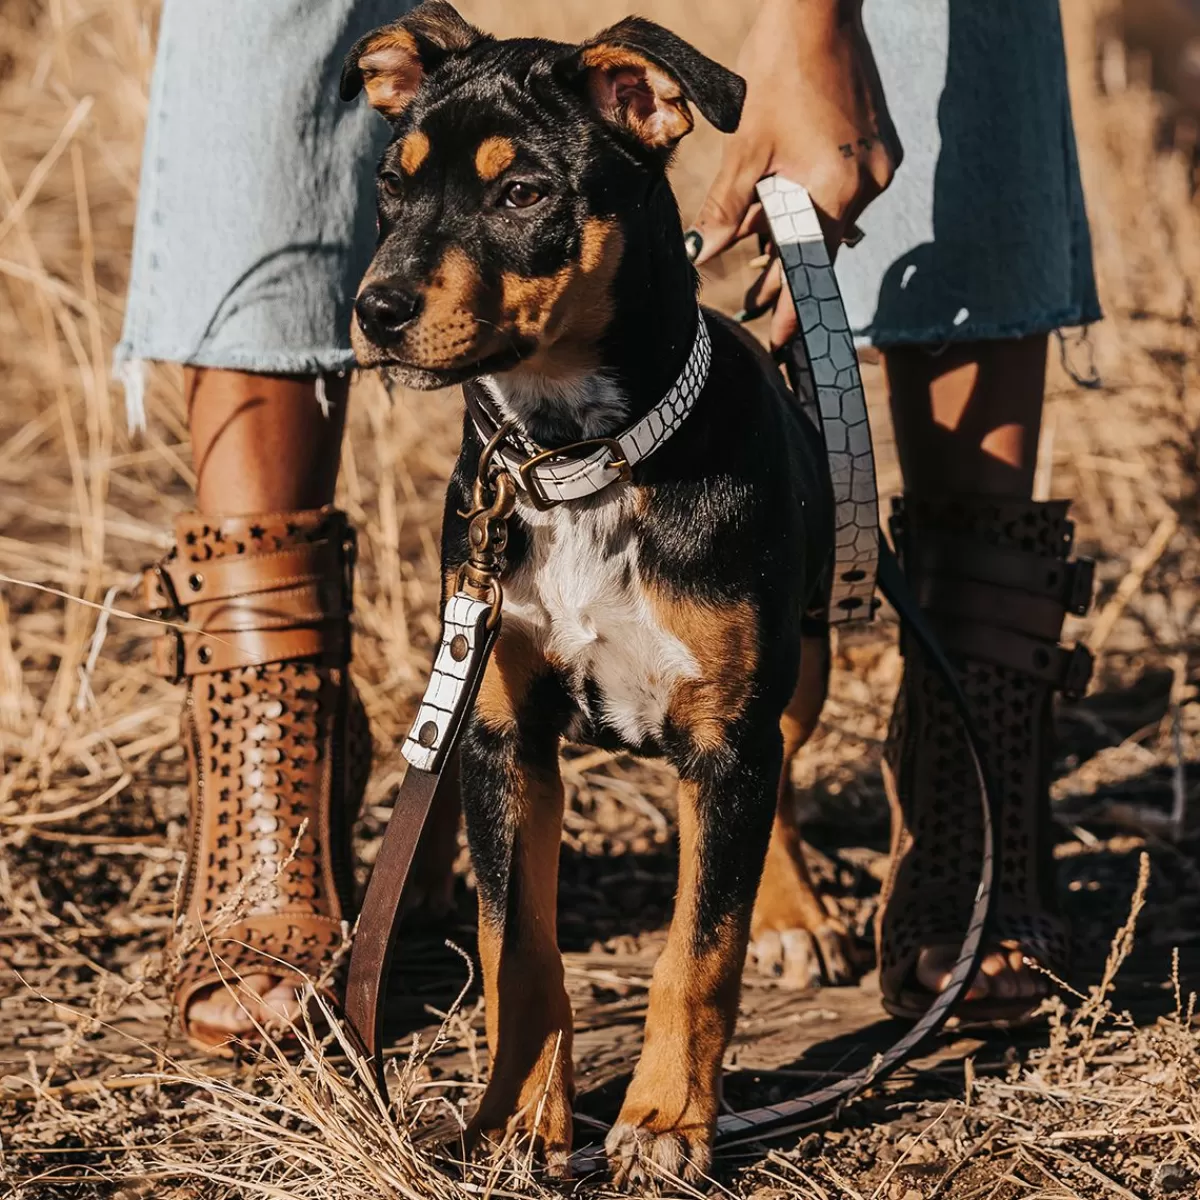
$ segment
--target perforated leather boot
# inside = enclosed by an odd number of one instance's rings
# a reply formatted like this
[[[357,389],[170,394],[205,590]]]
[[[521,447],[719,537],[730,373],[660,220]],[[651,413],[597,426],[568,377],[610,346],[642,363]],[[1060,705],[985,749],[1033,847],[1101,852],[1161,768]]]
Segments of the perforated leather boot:
[[[144,576],[145,607],[187,629],[172,628],[155,643],[156,669],[187,686],[182,728],[189,762],[191,811],[181,968],[176,979],[175,1001],[187,1039],[206,1050],[228,1051],[229,1033],[189,1019],[189,1005],[207,990],[255,972],[283,981],[322,980],[342,949],[354,904],[349,838],[370,767],[370,739],[363,711],[348,677],[354,536],[343,513],[326,509],[241,517],[212,517],[191,513],[178,517],[176,547]]]
[[[1018,951],[1058,974],[1067,970],[1070,941],[1056,904],[1048,791],[1052,751],[1054,692],[1081,696],[1091,675],[1091,654],[1082,646],[1066,649],[1058,645],[1065,613],[1085,614],[1092,598],[1092,563],[1088,560],[1070,561],[1074,527],[1067,517],[1068,503],[962,496],[934,501],[910,497],[896,504],[891,530],[908,579],[956,667],[988,754],[991,773],[1000,791],[997,839],[997,919],[989,945]],[[878,931],[881,984],[886,1008],[897,1015],[916,1018],[932,997],[916,978],[921,949],[960,946],[972,909],[982,855],[982,824],[973,765],[962,726],[946,690],[915,644],[904,640],[905,669],[885,752],[884,774],[892,810],[892,856]],[[1037,1006],[1038,997],[1002,998],[989,996],[959,1004],[962,1021],[1018,1022]]]

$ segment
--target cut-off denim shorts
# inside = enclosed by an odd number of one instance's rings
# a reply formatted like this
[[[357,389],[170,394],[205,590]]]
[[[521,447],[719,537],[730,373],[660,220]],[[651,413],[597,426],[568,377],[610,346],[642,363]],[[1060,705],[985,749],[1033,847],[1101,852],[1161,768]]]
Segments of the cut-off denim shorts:
[[[131,282],[116,368],[129,382],[145,359],[273,373],[336,373],[354,365],[349,334],[353,296],[371,255],[375,233],[373,172],[389,128],[361,99],[346,105],[337,96],[342,59],[359,36],[413,6],[404,0],[165,0],[144,147]],[[1020,336],[1093,321],[1100,317],[1069,104],[1058,0],[988,3],[983,0],[865,0],[866,21],[905,156],[892,187],[862,215],[863,243],[839,255],[838,271],[851,320],[861,340],[887,345]]]

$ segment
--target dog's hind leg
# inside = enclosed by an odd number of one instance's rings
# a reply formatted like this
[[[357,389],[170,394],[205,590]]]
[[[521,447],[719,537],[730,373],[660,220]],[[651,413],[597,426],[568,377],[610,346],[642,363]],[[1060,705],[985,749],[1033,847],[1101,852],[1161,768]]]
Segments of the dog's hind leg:
[[[780,977],[783,983],[800,988],[819,986],[823,978],[833,984],[849,982],[853,976],[854,962],[851,935],[841,920],[827,912],[806,868],[791,776],[791,761],[815,730],[827,691],[830,657],[828,632],[802,637],[800,668],[796,690],[781,720],[784,750],[773,830],[752,919],[749,961],[760,973]]]
[[[532,1137],[552,1173],[566,1173],[572,1138],[572,1016],[556,934],[557,883],[564,797],[557,756],[563,704],[557,681],[526,640],[505,631],[493,654],[462,749],[463,800],[479,898],[479,949],[484,981],[486,1026],[491,1065],[489,1083],[467,1136],[472,1146],[482,1137],[500,1143],[511,1130]]]
[[[768,736],[729,742],[722,752],[704,756],[697,770],[682,767],[679,794],[680,869],[675,911],[666,944],[653,973],[643,1050],[617,1121],[605,1144],[617,1186],[643,1187],[657,1180],[669,1184],[672,1177],[696,1182],[710,1166],[723,1056],[734,1028],[751,911],[768,838],[781,756],[779,733],[769,727]]]

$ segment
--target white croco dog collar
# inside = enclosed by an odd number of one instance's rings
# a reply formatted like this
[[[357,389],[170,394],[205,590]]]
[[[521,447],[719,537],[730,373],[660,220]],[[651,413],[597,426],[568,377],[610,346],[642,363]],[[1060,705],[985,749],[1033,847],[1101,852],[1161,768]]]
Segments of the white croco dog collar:
[[[535,507],[544,511],[564,502],[595,495],[620,479],[628,482],[632,468],[647,458],[670,438],[692,409],[707,380],[712,356],[711,340],[703,313],[698,311],[696,335],[689,356],[675,382],[655,407],[626,431],[613,437],[588,438],[559,448],[545,449],[516,429],[510,430],[495,452],[495,460],[509,471]],[[486,446],[504,425],[495,410],[502,399],[493,378],[485,376],[475,381],[490,401],[486,405],[468,396],[468,406],[479,435]]]

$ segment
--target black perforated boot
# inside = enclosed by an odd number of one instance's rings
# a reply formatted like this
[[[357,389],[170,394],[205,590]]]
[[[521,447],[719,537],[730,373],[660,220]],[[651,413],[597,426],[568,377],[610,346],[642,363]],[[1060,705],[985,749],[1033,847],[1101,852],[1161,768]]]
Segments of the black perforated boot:
[[[891,530],[909,581],[958,670],[999,789],[996,920],[990,945],[1026,956],[1059,975],[1067,970],[1070,936],[1056,903],[1049,804],[1054,694],[1082,695],[1091,673],[1091,656],[1085,647],[1064,648],[1057,644],[1066,613],[1085,614],[1092,591],[1092,562],[1069,560],[1074,535],[1067,502],[963,496],[934,500],[911,497],[896,503]],[[962,726],[945,687],[914,644],[906,642],[904,677],[889,730],[884,773],[892,811],[892,855],[878,929],[881,984],[885,1006],[896,1015],[918,1018],[932,998],[915,973],[922,949],[960,946],[973,905],[984,845],[974,766]],[[1016,1022],[1029,1015],[1039,999],[984,997],[959,1005],[961,1020]]]

